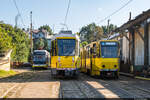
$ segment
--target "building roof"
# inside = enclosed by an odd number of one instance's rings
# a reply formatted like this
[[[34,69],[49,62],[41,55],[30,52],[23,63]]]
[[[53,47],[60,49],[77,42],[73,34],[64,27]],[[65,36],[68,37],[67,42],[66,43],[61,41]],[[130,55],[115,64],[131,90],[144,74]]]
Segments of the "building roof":
[[[39,32],[46,33],[47,33],[47,31],[43,29],[41,30],[35,30],[31,31],[34,33],[32,34],[38,34]]]
[[[135,17],[135,19],[133,19],[127,22],[115,30],[117,32],[127,29],[135,25],[139,24],[144,21],[150,18],[150,9],[146,10],[148,11],[143,11],[143,13]]]

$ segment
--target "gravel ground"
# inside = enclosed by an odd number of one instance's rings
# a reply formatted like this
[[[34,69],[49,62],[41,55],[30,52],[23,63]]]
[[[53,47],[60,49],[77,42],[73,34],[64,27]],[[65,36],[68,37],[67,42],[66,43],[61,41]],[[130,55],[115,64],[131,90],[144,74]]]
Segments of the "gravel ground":
[[[149,93],[150,88],[149,81],[145,81],[122,76],[120,76],[120,79],[116,80],[110,79],[106,79],[104,80],[96,78],[93,78],[82,73],[80,75],[78,79],[53,78],[50,74],[50,70],[38,70],[34,71],[30,70],[27,70],[20,73],[20,74],[13,77],[6,78],[4,79],[0,79],[0,96],[1,96],[8,90],[15,85],[17,86],[9,92],[5,97],[6,98],[150,98],[150,91]]]

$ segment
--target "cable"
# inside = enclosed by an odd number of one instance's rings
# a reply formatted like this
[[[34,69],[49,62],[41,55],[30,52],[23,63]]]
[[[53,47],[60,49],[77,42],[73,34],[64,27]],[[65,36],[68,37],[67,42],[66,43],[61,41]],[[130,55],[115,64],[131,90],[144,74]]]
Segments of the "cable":
[[[71,2],[71,0],[69,0],[67,10],[64,22],[64,25],[66,25],[67,17],[68,15]]]
[[[16,1],[14,0],[13,1],[13,2],[17,10],[19,15],[20,15],[21,19],[21,21],[24,27],[25,27],[25,25],[21,14],[17,5]]]
[[[134,0],[129,0],[128,2],[118,9],[103,19],[98,22],[97,24],[98,24],[106,20],[110,17],[117,13],[118,12],[125,7]]]

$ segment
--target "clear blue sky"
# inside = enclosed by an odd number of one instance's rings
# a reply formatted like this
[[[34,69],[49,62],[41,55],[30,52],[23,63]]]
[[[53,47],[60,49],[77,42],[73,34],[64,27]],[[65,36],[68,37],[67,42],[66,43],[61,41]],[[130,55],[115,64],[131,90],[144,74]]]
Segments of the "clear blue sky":
[[[35,29],[42,25],[46,24],[50,25],[50,28],[54,26],[55,32],[59,32],[62,27],[63,26],[59,23],[63,23],[64,21],[65,14],[67,9],[68,0],[16,0],[16,2],[21,13],[25,24],[25,28],[29,27],[30,22],[29,15],[30,11],[33,11],[33,25]],[[93,22],[97,23],[102,19],[110,14],[119,8],[127,2],[129,1],[127,0],[71,0],[71,4],[68,16],[67,24],[69,28],[70,29],[74,31],[72,32],[78,32],[81,27],[88,24]],[[133,0],[133,1],[120,11],[111,17],[110,18],[110,22],[119,26],[126,22],[128,20],[130,10],[132,13],[132,18],[133,18],[144,11],[150,9],[150,0]],[[0,20],[2,20],[6,23],[10,24],[15,25],[15,17],[17,14],[17,10],[14,5],[13,0],[0,0],[0,6],[1,4],[0,13]],[[19,27],[23,28],[23,26],[20,19],[18,21]],[[105,25],[107,24],[107,20],[103,22],[98,24],[99,25]]]

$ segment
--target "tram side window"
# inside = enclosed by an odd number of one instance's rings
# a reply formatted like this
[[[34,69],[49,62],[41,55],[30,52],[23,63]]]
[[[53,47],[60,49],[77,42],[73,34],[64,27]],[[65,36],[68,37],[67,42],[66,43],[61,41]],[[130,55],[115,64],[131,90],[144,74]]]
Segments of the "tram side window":
[[[86,58],[89,58],[90,56],[90,48],[89,45],[86,49],[87,54],[86,52]]]
[[[75,54],[77,56],[79,56],[79,50],[78,45],[78,41],[76,39],[76,43]]]
[[[95,58],[97,55],[97,49],[96,44],[93,44],[93,57]]]
[[[54,55],[57,56],[57,50],[56,46],[57,48],[56,43],[57,43],[55,39],[55,43],[54,47],[55,45],[54,49],[55,47],[55,51]]]
[[[52,46],[51,51],[52,56],[54,56],[54,42],[52,42]]]
[[[54,40],[52,43],[52,49],[51,50],[52,56],[56,56],[56,44]]]

